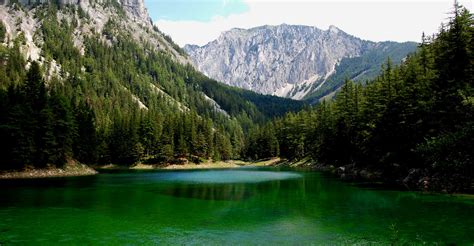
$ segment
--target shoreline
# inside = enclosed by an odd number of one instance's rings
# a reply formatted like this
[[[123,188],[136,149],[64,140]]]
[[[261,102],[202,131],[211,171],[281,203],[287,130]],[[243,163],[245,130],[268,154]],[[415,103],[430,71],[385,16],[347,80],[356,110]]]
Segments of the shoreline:
[[[28,179],[45,178],[68,177],[88,176],[95,175],[98,173],[95,169],[83,164],[73,163],[69,163],[60,168],[58,167],[49,167],[38,169],[29,169],[18,171],[6,171],[0,172],[0,180],[15,179]]]
[[[418,169],[413,168],[405,172],[399,172],[397,176],[396,174],[385,173],[381,170],[357,167],[355,164],[349,164],[341,166],[328,165],[324,164],[317,164],[306,158],[305,159],[293,161],[283,161],[277,166],[295,168],[300,168],[327,173],[336,177],[342,181],[366,183],[376,186],[380,186],[392,189],[407,191],[416,191],[437,194],[464,195],[473,196],[474,194],[474,183],[470,186],[457,186],[438,179],[435,174],[430,173],[426,170],[418,168]]]
[[[219,161],[215,162],[209,161],[197,164],[196,163],[174,164],[144,164],[140,163],[130,166],[122,166],[113,164],[92,166],[76,163],[69,163],[60,168],[56,167],[50,167],[38,169],[32,169],[9,171],[0,171],[0,180],[17,179],[35,179],[46,178],[69,177],[89,176],[98,174],[100,170],[187,170],[210,169],[221,169],[256,166],[255,167],[271,166],[282,161],[280,158],[273,158],[271,159],[252,162],[248,162],[239,160]]]
[[[212,161],[208,161],[200,163],[191,163],[193,162],[182,164],[144,164],[140,163],[130,166],[124,166],[113,164],[104,165],[98,166],[94,166],[94,169],[99,170],[186,170],[209,169],[222,169],[244,167],[254,167],[273,166],[277,163],[283,162],[280,158],[273,158],[268,160],[254,161],[250,162],[239,160],[218,161],[216,162]]]
[[[343,182],[366,182],[375,185],[381,185],[390,189],[425,192],[436,194],[446,194],[460,196],[474,197],[474,189],[461,191],[433,190],[421,185],[420,182],[413,184],[414,178],[412,178],[411,184],[405,183],[407,177],[394,180],[384,178],[384,174],[380,171],[357,168],[352,165],[348,165],[337,167],[330,165],[315,164],[310,159],[304,159],[296,161],[289,161],[285,159],[277,158],[273,158],[263,160],[253,161],[231,160],[214,162],[210,160],[199,164],[194,163],[176,164],[144,164],[140,163],[130,166],[122,166],[114,164],[95,166],[90,166],[83,164],[72,162],[68,163],[61,168],[55,167],[50,167],[38,169],[30,169],[19,171],[0,171],[0,180],[31,179],[91,176],[99,174],[101,170],[105,171],[148,170],[188,170],[211,169],[227,169],[243,167],[283,167],[323,172],[333,175]]]

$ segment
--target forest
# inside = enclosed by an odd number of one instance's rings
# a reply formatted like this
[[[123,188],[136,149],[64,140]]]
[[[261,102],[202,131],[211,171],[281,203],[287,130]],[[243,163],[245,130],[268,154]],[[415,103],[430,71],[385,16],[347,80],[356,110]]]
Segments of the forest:
[[[472,143],[474,139],[473,53],[474,49],[474,31],[472,13],[457,4],[447,25],[442,25],[438,34],[428,37],[424,35],[416,53],[409,55],[401,65],[394,66],[389,59],[383,66],[382,73],[374,80],[361,83],[347,80],[333,100],[321,102],[311,107],[305,103],[271,96],[266,96],[223,85],[202,75],[189,65],[178,64],[166,53],[155,50],[147,44],[138,44],[119,28],[119,21],[109,20],[102,33],[95,33],[85,40],[85,51],[82,56],[72,41],[73,31],[77,23],[57,19],[58,6],[48,5],[35,13],[43,22],[37,35],[43,37],[42,52],[47,61],[42,64],[25,59],[19,50],[25,38],[19,35],[10,46],[0,45],[0,169],[7,170],[29,167],[61,166],[73,159],[86,164],[172,163],[184,158],[197,163],[208,159],[217,160],[241,159],[255,160],[279,156],[291,160],[307,159],[315,165],[354,166],[358,168],[382,171],[385,178],[394,180],[416,171],[432,178],[433,189],[446,188],[452,190],[470,187],[474,176]],[[58,77],[48,75],[54,58],[63,69]],[[215,109],[206,96],[215,101],[226,113]],[[5,27],[0,24],[0,39],[5,42]]]
[[[245,154],[248,158],[259,159],[277,155],[292,160],[301,160],[307,158],[314,164],[330,165],[381,171],[385,179],[394,181],[419,171],[420,176],[430,177],[431,189],[437,190],[446,189],[451,191],[471,187],[474,176],[474,153],[473,149],[474,137],[474,96],[473,92],[474,70],[474,24],[472,14],[457,3],[448,24],[441,26],[439,33],[431,37],[427,37],[423,34],[422,41],[416,53],[412,54],[399,66],[394,66],[389,60],[384,64],[382,73],[375,79],[362,84],[347,80],[333,101],[324,101],[313,108],[296,113],[290,113],[250,132]]]
[[[130,33],[120,30],[120,19],[112,19],[107,22],[101,33],[93,33],[84,40],[84,55],[74,46],[73,33],[77,26],[87,22],[89,17],[79,8],[50,4],[36,7],[35,15],[43,22],[35,35],[43,39],[41,50],[46,61],[41,64],[25,58],[21,50],[26,38],[20,33],[11,46],[0,44],[0,170],[16,170],[32,167],[61,166],[72,160],[87,164],[108,164],[131,165],[138,162],[149,163],[170,163],[188,160],[198,163],[208,159],[217,160],[240,159],[245,139],[244,131],[256,123],[263,123],[274,116],[281,116],[289,111],[299,111],[306,103],[270,96],[266,96],[223,85],[202,75],[189,65],[184,65],[175,61],[165,52],[156,50],[147,43],[139,44],[130,37]],[[69,21],[57,17],[59,11],[65,11],[80,18]],[[62,66],[59,74],[50,73],[55,66],[53,60]],[[6,42],[4,25],[0,23],[1,42]],[[215,100],[225,113],[217,110],[209,100]],[[158,29],[153,29],[157,34],[161,34]]]

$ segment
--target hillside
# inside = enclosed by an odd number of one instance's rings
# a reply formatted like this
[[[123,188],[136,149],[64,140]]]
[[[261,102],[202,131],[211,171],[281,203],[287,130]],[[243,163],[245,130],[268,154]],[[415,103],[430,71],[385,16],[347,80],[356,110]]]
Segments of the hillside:
[[[343,85],[345,80],[349,79],[357,83],[365,84],[365,82],[373,79],[381,73],[383,66],[389,58],[393,64],[400,64],[407,56],[408,52],[414,52],[417,46],[415,43],[408,42],[404,43],[388,42],[380,42],[371,50],[366,52],[359,57],[344,58],[337,64],[333,73],[323,82],[317,85],[303,98],[310,103],[315,103],[321,100],[332,98],[340,89]]]
[[[189,60],[181,49],[152,25],[142,1],[80,1],[38,2],[6,2],[0,6],[1,23],[0,68],[0,117],[1,169],[18,169],[27,166],[63,165],[67,160],[74,159],[84,163],[104,163],[131,164],[135,162],[168,162],[183,158],[193,158],[197,161],[202,158],[226,159],[239,157],[243,143],[245,127],[257,122],[262,122],[291,110],[297,110],[304,105],[295,101],[260,95],[222,85],[202,75],[189,65]]]

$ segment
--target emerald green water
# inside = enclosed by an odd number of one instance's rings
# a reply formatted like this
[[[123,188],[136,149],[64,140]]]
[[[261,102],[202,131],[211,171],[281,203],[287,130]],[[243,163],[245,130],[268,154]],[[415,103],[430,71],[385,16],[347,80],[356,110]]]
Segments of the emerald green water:
[[[329,176],[316,172],[281,171],[270,169],[251,169],[244,168],[228,170],[131,172],[106,173],[91,177],[60,178],[54,179],[0,181],[0,245],[130,245],[181,244],[244,245],[254,244],[327,245],[353,244],[366,245],[400,243],[412,243],[417,244],[438,242],[442,244],[474,245],[474,199],[467,197],[458,197],[386,190],[376,190],[342,182]]]

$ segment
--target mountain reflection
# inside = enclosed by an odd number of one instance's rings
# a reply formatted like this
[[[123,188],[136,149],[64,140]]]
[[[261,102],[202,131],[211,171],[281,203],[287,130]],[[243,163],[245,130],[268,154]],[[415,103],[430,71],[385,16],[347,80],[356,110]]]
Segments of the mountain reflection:
[[[238,201],[247,199],[257,195],[270,192],[278,196],[279,190],[282,186],[281,181],[277,180],[276,181],[272,181],[255,184],[242,183],[226,184],[177,184],[166,188],[153,191],[155,192],[164,195],[176,197],[197,199],[206,200]],[[302,183],[300,182],[289,182],[292,183]]]
[[[208,185],[186,184],[181,184],[159,191],[160,195],[161,194],[177,197],[190,198],[206,200],[233,200],[237,201],[246,199],[256,194],[256,187],[250,187],[244,184],[230,184]]]

